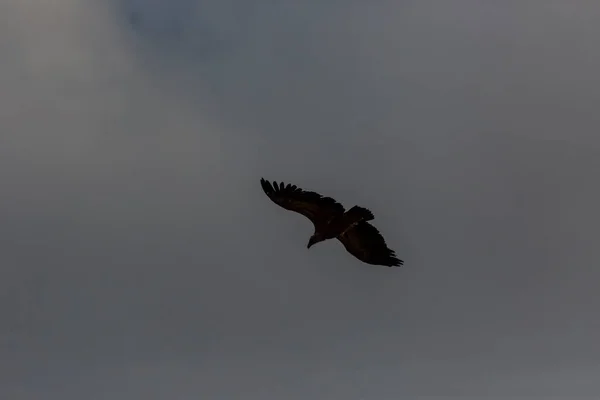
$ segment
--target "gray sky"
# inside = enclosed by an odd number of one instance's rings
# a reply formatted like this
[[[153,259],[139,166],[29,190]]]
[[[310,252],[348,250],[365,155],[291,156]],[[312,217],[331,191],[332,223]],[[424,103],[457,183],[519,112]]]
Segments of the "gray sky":
[[[600,6],[594,2],[382,1],[317,2],[220,0],[124,1],[61,0],[42,2],[10,0],[0,4],[0,399],[409,399],[454,395],[493,399],[600,395],[599,248],[595,246],[599,235],[600,103]],[[362,265],[333,240],[305,249],[313,227],[304,217],[279,209],[261,192],[259,177],[290,182],[338,199],[347,207],[360,203],[375,212],[375,223],[406,266],[394,269]]]

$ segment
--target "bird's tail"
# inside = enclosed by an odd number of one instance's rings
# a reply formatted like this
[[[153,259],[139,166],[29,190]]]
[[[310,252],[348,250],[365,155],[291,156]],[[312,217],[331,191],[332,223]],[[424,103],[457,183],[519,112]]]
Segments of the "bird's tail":
[[[345,215],[346,220],[351,224],[357,223],[361,221],[369,221],[374,219],[374,216],[371,211],[363,207],[357,206],[355,205],[346,212]]]

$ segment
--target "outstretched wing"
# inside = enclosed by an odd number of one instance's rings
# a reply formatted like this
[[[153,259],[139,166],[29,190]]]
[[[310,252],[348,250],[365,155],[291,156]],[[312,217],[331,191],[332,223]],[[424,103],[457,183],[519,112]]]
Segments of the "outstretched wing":
[[[336,238],[343,244],[347,251],[360,260],[368,264],[390,266],[398,266],[403,265],[403,261],[397,258],[394,251],[388,248],[386,243],[383,237],[375,227],[367,222],[362,221]]]
[[[316,227],[328,222],[332,217],[343,214],[345,210],[343,206],[332,198],[323,196],[317,193],[303,190],[294,185],[274,182],[272,184],[261,177],[261,185],[264,191],[273,202],[286,209],[300,213],[309,219]]]

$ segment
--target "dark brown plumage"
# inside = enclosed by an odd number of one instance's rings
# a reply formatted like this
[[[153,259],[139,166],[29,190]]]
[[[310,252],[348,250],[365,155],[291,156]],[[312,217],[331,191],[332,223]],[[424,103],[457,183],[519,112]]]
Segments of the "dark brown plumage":
[[[315,230],[308,243],[307,247],[309,248],[316,243],[329,239],[336,238],[342,243],[348,252],[363,262],[374,265],[395,266],[403,265],[403,261],[397,258],[394,251],[388,248],[384,239],[378,230],[366,221],[374,220],[373,214],[367,209],[356,205],[347,211],[342,205],[332,198],[323,196],[315,192],[303,190],[294,185],[275,182],[271,183],[261,177],[261,185],[265,193],[273,202],[286,209],[300,213],[309,219],[313,223]]]

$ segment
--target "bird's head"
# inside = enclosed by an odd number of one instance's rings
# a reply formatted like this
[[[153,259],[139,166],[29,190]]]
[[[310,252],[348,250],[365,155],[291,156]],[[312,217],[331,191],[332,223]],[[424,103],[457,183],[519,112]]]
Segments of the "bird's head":
[[[307,248],[309,248],[315,244],[323,240],[322,238],[315,234],[311,236],[307,245]]]

